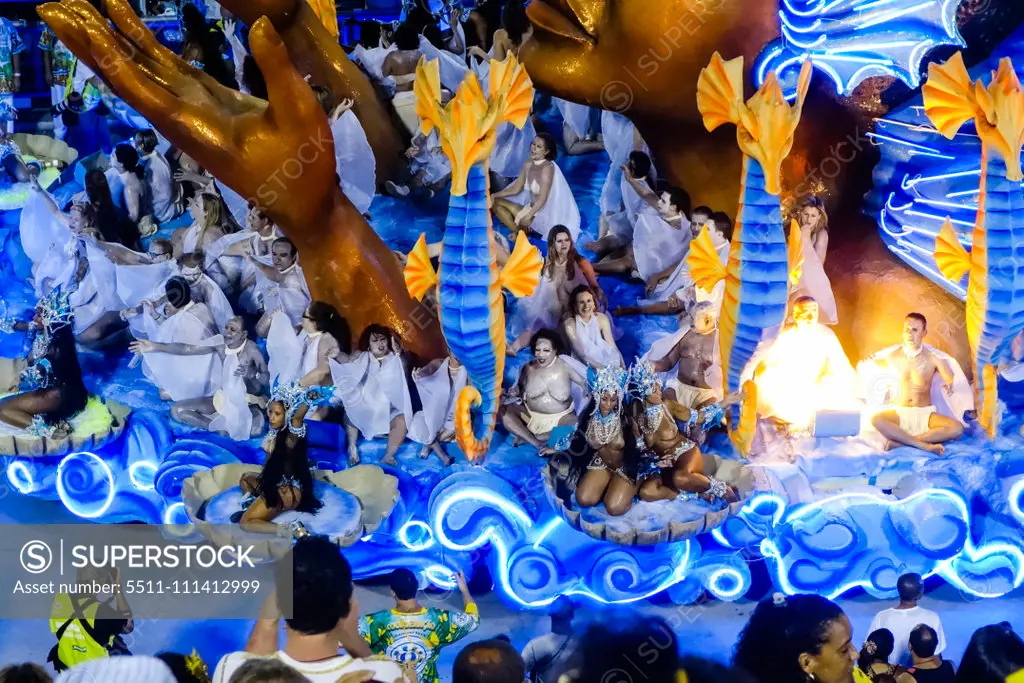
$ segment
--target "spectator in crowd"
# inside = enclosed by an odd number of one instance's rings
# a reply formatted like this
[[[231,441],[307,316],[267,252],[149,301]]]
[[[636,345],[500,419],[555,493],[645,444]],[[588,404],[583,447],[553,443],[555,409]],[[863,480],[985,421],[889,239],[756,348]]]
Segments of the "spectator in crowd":
[[[178,683],[171,669],[160,659],[148,656],[122,656],[90,660],[77,665],[59,675],[56,679],[57,683]]]
[[[512,645],[505,640],[491,639],[468,644],[457,656],[453,666],[452,683],[524,683],[526,675],[525,668],[522,658]]]
[[[955,683],[956,677],[953,665],[936,652],[938,645],[938,634],[934,629],[925,624],[920,624],[911,631],[909,638],[909,647],[913,660],[913,664],[909,671],[917,683]]]
[[[246,661],[256,657],[266,657],[280,661],[302,674],[313,683],[332,683],[352,672],[366,671],[372,674],[373,680],[389,683],[407,680],[398,664],[382,658],[356,658],[369,653],[357,633],[358,603],[354,595],[351,568],[336,544],[321,536],[307,536],[296,541],[290,557],[278,563],[283,573],[291,565],[292,617],[285,620],[286,639],[284,649],[278,650],[278,633],[282,596],[272,596],[264,603],[262,615],[249,638],[245,651],[229,653],[220,660],[213,677],[214,683],[226,683]],[[287,575],[280,574],[277,581],[278,586],[290,585]],[[339,654],[339,644],[349,652]]]
[[[894,640],[892,663],[906,667],[912,663],[908,645],[911,630],[919,624],[925,624],[933,628],[938,636],[938,644],[935,654],[942,654],[946,645],[940,618],[937,614],[918,605],[923,593],[922,577],[915,573],[909,573],[898,577],[897,588],[900,601],[896,607],[880,611],[873,619],[869,631],[873,632],[882,628],[887,629],[892,633]]]
[[[894,641],[893,634],[887,629],[882,628],[870,633],[861,650],[859,658],[860,669],[873,681],[877,682],[880,676],[892,677],[898,683],[915,683],[914,679],[903,667],[889,663],[894,647]]]
[[[1003,683],[1008,677],[1024,668],[1024,642],[1013,630],[1009,623],[1002,623],[983,627],[975,631],[960,662],[956,678],[957,683]]]
[[[391,572],[390,585],[396,607],[367,615],[359,621],[359,634],[369,645],[373,653],[395,657],[395,644],[401,644],[402,664],[412,665],[420,683],[433,683],[439,680],[436,662],[441,649],[461,639],[476,629],[479,624],[479,613],[461,572],[456,575],[456,581],[464,602],[464,612],[424,607],[415,599],[420,585],[416,576],[410,569],[400,568]]]
[[[25,664],[10,665],[0,669],[0,683],[51,683],[52,679],[46,670],[37,664],[31,663],[23,663]]]
[[[161,660],[171,671],[177,683],[210,683],[208,667],[193,648],[192,654],[186,655],[170,652],[162,652],[155,655],[157,659]]]
[[[574,683],[591,683],[597,681],[641,680],[647,683],[675,683],[681,666],[676,635],[665,621],[659,618],[641,618],[637,615],[632,618],[608,618],[590,627],[578,640],[579,646],[570,658],[569,669],[563,677]]]
[[[533,639],[526,646],[522,654],[528,676],[533,683],[555,683],[564,670],[575,647],[575,640],[572,625],[574,614],[574,606],[570,599],[561,596],[552,604],[549,614],[551,621],[551,633]]]
[[[246,662],[239,667],[229,679],[228,683],[308,683],[308,679],[282,662],[271,659],[254,659]]]
[[[87,661],[106,658],[112,654],[128,654],[119,635],[130,633],[134,628],[131,609],[126,599],[119,570],[99,570],[92,568],[82,568],[77,571],[77,582],[79,586],[87,585],[105,589],[111,586],[122,586],[114,594],[96,593],[84,591],[57,594],[52,602],[50,624],[51,632],[56,636],[57,642],[50,651],[47,659],[58,673]]]
[[[816,595],[786,596],[778,592],[774,597],[760,601],[736,643],[733,664],[750,675],[759,683],[800,683],[813,680],[819,683],[852,683],[855,679],[855,665],[859,655],[852,642],[852,627],[848,618],[835,603]]]

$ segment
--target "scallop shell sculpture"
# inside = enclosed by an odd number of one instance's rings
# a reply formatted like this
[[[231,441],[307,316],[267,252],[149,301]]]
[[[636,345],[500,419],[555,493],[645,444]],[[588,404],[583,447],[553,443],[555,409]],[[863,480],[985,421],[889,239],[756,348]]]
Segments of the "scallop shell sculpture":
[[[131,411],[128,407],[115,401],[107,400],[102,403],[110,414],[110,421],[94,430],[84,432],[78,428],[69,436],[62,438],[54,438],[30,435],[20,436],[0,435],[0,455],[28,458],[39,458],[51,456],[61,456],[77,452],[98,450],[117,439],[127,426],[127,418]]]
[[[554,462],[543,470],[546,491],[550,502],[568,524],[595,539],[627,546],[641,546],[679,542],[711,531],[741,510],[754,490],[754,479],[750,470],[741,462],[723,459],[711,454],[705,454],[705,474],[716,477],[736,487],[741,499],[720,509],[704,512],[695,519],[681,520],[669,520],[663,525],[650,530],[637,528],[619,529],[628,517],[593,520],[594,515],[584,512],[573,503],[572,497],[576,484],[568,474],[567,468],[559,466]],[[676,503],[667,501],[663,503],[636,503],[633,505],[658,506]]]
[[[221,493],[237,486],[242,474],[260,472],[260,466],[247,464],[227,464],[197,472],[182,483],[182,501],[189,519],[201,535],[217,546],[236,545],[243,541],[248,545],[254,545],[253,556],[268,559],[279,559],[287,549],[269,536],[261,543],[258,538],[263,535],[246,532],[237,525],[214,524],[201,518],[200,512],[206,503]],[[343,547],[350,546],[367,534],[373,533],[390,514],[399,498],[398,479],[374,465],[360,465],[338,472],[319,470],[313,472],[314,479],[332,485],[354,496],[360,502],[360,520],[343,536],[331,537],[332,541]]]

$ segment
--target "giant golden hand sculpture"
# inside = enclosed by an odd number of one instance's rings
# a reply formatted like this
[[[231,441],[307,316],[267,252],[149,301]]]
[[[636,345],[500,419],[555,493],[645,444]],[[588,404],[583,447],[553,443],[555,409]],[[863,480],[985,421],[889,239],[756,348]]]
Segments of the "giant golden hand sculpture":
[[[526,11],[536,29],[519,54],[537,88],[566,99],[622,113],[634,122],[652,152],[659,169],[669,181],[687,190],[695,203],[732,213],[737,201],[742,168],[735,135],[724,131],[708,134],[696,105],[697,80],[715,51],[743,58],[749,66],[764,46],[779,35],[778,0],[532,0]],[[799,200],[822,190],[831,214],[827,268],[839,310],[837,332],[851,358],[862,358],[898,339],[904,314],[915,309],[929,316],[929,329],[946,331],[942,339],[934,334],[928,340],[951,353],[965,366],[970,358],[961,303],[895,259],[883,245],[873,220],[861,214],[862,197],[870,185],[875,156],[867,136],[869,123],[859,122],[852,109],[819,83],[812,83],[803,119],[783,171],[782,200]],[[812,172],[823,181],[820,188],[804,181]]]
[[[398,261],[342,193],[336,181],[334,145],[327,118],[312,91],[289,59],[288,51],[268,19],[257,19],[250,34],[251,49],[267,83],[269,103],[224,87],[162,46],[123,0],[107,0],[106,7],[113,26],[86,0],[66,0],[41,6],[39,13],[65,44],[109,84],[116,94],[150,120],[155,128],[238,193],[259,203],[297,245],[312,296],[331,303],[346,317],[356,335],[373,321],[391,326],[402,336],[406,348],[421,356],[434,357],[443,353],[444,343],[436,324],[407,294]]]

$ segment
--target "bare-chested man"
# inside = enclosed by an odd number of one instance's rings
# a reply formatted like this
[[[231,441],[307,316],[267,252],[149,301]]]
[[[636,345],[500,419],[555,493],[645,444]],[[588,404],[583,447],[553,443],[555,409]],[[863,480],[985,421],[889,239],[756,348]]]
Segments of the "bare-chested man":
[[[228,321],[223,333],[225,344],[220,346],[208,346],[184,344],[166,344],[143,340],[133,342],[129,349],[134,353],[140,353],[157,351],[175,355],[187,356],[217,353],[225,362],[225,374],[229,373],[244,380],[247,404],[252,416],[250,435],[244,438],[254,438],[262,433],[264,424],[262,409],[269,392],[269,375],[266,363],[257,345],[249,339],[241,317],[233,317]],[[170,413],[172,418],[184,424],[204,430],[216,429],[215,421],[220,413],[214,396],[176,401],[171,407]],[[233,356],[238,362],[226,362]]]
[[[721,500],[731,503],[739,499],[735,488],[704,473],[704,458],[698,446],[681,433],[676,420],[709,428],[722,420],[723,410],[733,399],[697,410],[687,408],[674,401],[665,401],[662,396],[660,380],[651,363],[638,363],[629,371],[634,394],[644,399],[633,404],[633,429],[642,439],[653,460],[639,490],[639,498],[646,501],[673,500],[681,493],[696,494],[709,501]]]
[[[559,358],[560,342],[556,333],[549,329],[542,329],[531,338],[531,349],[535,358],[522,368],[516,385],[523,404],[508,406],[502,420],[506,429],[516,437],[535,446],[542,455],[550,455],[556,450],[548,445],[551,435],[557,427],[572,427],[577,421],[571,394],[571,383],[574,382],[585,389],[588,382]]]
[[[939,455],[944,455],[943,443],[962,436],[963,426],[959,421],[938,413],[931,399],[931,388],[936,372],[941,376],[947,393],[952,393],[954,374],[948,363],[922,344],[927,331],[927,320],[922,314],[911,312],[904,320],[902,346],[891,353],[874,361],[897,374],[900,387],[897,407],[879,413],[872,420],[872,424],[887,440],[885,446],[886,451],[903,444]]]

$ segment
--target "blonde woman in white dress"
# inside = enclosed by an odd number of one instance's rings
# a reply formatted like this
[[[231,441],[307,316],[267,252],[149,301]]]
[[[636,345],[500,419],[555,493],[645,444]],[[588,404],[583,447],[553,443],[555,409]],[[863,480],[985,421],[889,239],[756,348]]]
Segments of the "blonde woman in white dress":
[[[799,221],[803,245],[803,261],[800,280],[793,289],[790,298],[791,302],[801,296],[810,296],[818,303],[820,322],[827,325],[836,324],[838,320],[836,302],[830,281],[824,269],[828,245],[828,216],[821,198],[811,197],[802,204],[795,217]]]

